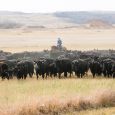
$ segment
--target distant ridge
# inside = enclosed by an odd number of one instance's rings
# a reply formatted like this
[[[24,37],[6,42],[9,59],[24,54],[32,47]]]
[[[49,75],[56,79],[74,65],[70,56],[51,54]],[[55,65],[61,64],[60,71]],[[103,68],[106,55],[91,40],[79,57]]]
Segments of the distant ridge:
[[[43,28],[41,29],[50,28],[70,28],[74,27],[74,28],[87,26],[89,23],[89,27],[94,28],[109,28],[113,27],[114,24],[115,26],[115,12],[103,12],[99,11],[93,12],[94,11],[90,12],[85,11],[77,12],[64,12],[46,13],[32,13],[16,12],[4,11],[0,11],[0,28],[2,29],[19,28],[32,28],[37,29]]]
[[[0,15],[13,15],[20,14],[18,15],[22,14],[26,14],[28,13],[20,12],[8,11],[0,11]]]
[[[107,12],[101,11],[94,12],[96,11],[92,12],[94,11],[91,12],[83,11],[79,12],[59,12],[55,13],[55,16],[62,18],[68,19],[69,21],[80,24],[83,24],[90,20],[94,20],[92,19],[97,20],[102,20],[107,22],[111,24],[115,24],[115,12],[114,11],[110,12],[111,11]]]

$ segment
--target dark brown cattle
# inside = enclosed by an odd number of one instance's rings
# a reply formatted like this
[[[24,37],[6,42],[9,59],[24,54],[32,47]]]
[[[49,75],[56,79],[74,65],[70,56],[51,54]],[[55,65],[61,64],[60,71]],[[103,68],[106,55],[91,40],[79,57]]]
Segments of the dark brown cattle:
[[[8,79],[9,79],[8,70],[8,65],[4,62],[0,62],[0,75],[2,78],[3,79],[7,78]]]

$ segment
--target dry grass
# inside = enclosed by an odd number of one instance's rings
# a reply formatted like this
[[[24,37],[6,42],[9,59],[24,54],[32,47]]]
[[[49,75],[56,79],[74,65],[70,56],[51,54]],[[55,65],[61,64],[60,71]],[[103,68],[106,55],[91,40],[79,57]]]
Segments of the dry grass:
[[[115,115],[115,107],[110,107],[112,108],[103,108],[90,110],[79,111],[78,113],[78,111],[70,112],[69,112],[64,115]]]
[[[99,50],[115,49],[115,44],[114,46],[115,40],[115,29],[94,29],[72,28],[66,29],[68,28],[62,29],[47,29],[49,28],[41,29],[25,29],[21,28],[23,29],[0,29],[0,49],[5,51],[14,52],[33,51],[42,51],[45,49],[51,50],[51,46],[56,45],[57,38],[60,36],[63,42],[63,46],[70,50],[85,50],[101,49]]]
[[[72,113],[75,111],[79,112],[85,110],[89,111],[90,110],[97,109],[105,107],[115,107],[115,80],[111,79],[61,79],[62,80],[56,79],[41,80],[37,80],[33,78],[34,79],[28,79],[25,81],[19,81],[15,80],[9,81],[5,80],[0,82],[0,115],[8,115],[6,114],[13,115],[30,115],[47,114],[54,115]]]

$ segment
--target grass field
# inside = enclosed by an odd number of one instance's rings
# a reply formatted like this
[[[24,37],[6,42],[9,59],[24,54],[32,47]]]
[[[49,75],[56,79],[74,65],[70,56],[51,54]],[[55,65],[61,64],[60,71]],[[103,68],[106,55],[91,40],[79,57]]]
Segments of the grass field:
[[[114,79],[96,78],[95,79],[89,78],[79,79],[75,78],[61,79],[54,78],[52,79],[50,78],[46,80],[41,80],[43,79],[36,80],[36,78],[28,78],[25,80],[19,80],[19,81],[15,79],[11,80],[7,81],[9,80],[0,81],[0,115],[8,115],[6,114],[15,115],[28,115],[49,114],[64,114],[71,115],[75,114],[82,115],[114,115],[115,113],[115,81]],[[94,112],[95,114],[92,113]]]
[[[104,108],[91,110],[87,110],[78,112],[70,112],[65,115],[115,115],[115,107],[110,107],[112,108]]]

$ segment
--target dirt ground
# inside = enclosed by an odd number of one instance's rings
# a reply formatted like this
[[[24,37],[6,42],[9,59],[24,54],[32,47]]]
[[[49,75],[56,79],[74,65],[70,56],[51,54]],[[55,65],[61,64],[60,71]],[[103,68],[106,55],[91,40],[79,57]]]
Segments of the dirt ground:
[[[115,29],[92,29],[74,28],[56,29],[33,29],[24,28],[20,29],[1,29],[0,32],[0,50],[8,51],[13,52],[32,51],[41,51],[45,49],[50,49],[52,45],[56,45],[57,39],[59,37],[61,38],[63,42],[63,47],[64,45],[67,49],[74,50],[82,50],[101,49],[115,49]]]

